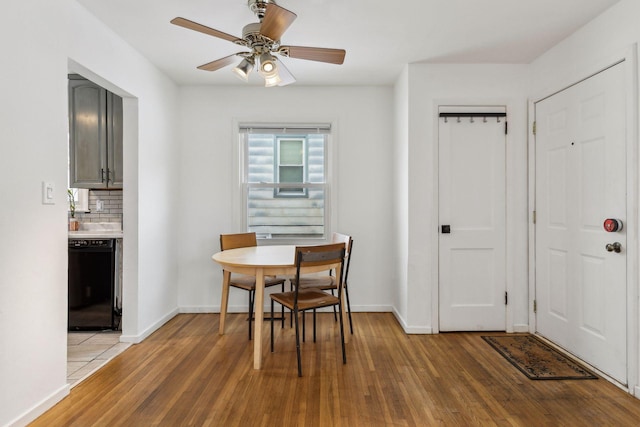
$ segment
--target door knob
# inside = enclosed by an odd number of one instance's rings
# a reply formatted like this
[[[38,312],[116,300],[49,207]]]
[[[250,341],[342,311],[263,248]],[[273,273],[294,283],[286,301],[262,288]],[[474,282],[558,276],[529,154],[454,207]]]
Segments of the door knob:
[[[605,246],[606,250],[609,252],[613,252],[620,253],[621,251],[621,244],[618,242],[613,242],[615,243],[610,243]]]

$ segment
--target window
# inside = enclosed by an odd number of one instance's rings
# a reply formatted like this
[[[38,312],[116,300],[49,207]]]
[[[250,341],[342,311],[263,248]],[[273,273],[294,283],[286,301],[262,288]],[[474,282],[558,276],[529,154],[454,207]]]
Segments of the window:
[[[301,137],[291,138],[277,137],[277,173],[278,175],[274,181],[280,183],[301,183],[305,182],[305,139]],[[280,197],[287,196],[293,197],[306,195],[305,189],[301,187],[295,188],[277,188],[275,195]]]
[[[89,194],[88,196],[89,189],[70,188],[71,192],[72,192],[75,204],[75,212],[89,212],[88,206]]]
[[[260,239],[288,239],[298,242],[302,239],[324,239],[328,235],[330,212],[330,186],[328,176],[328,145],[330,134],[330,124],[297,126],[240,124],[239,129],[240,142],[242,149],[242,180],[245,230],[255,231]]]

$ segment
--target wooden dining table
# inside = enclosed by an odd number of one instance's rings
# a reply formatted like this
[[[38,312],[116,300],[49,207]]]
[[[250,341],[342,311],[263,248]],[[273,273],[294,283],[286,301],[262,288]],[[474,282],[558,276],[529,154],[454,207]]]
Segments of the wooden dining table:
[[[258,246],[232,249],[219,252],[213,255],[212,259],[223,267],[223,280],[219,332],[222,336],[225,332],[225,323],[228,307],[229,285],[231,273],[250,275],[256,277],[255,308],[254,359],[254,369],[261,369],[263,356],[263,331],[264,305],[265,276],[283,276],[294,277],[296,273],[295,256],[295,245],[273,245],[269,246]],[[301,268],[301,274],[308,274],[327,270],[327,266],[307,267]],[[341,314],[345,322],[349,320],[343,303],[341,306]],[[340,263],[330,266],[336,269],[336,277],[340,277],[341,271]],[[348,342],[348,334],[345,334],[345,342]],[[345,301],[343,288],[342,300]]]

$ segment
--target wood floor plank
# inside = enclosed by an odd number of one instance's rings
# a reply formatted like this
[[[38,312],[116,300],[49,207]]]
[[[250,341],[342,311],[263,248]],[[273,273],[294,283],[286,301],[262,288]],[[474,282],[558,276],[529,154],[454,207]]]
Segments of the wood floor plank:
[[[434,335],[405,335],[392,313],[353,313],[355,332],[347,346],[347,365],[342,364],[338,325],[330,313],[318,314],[318,339],[314,344],[310,333],[302,344],[303,378],[297,376],[294,330],[276,327],[275,352],[265,354],[263,370],[253,370],[253,344],[246,339],[246,315],[232,314],[227,317],[227,334],[219,336],[219,314],[180,314],[142,343],[132,346],[72,390],[69,396],[34,422],[31,426],[274,426],[511,426],[638,425],[640,418],[640,401],[605,380],[532,381],[528,379],[485,342],[478,333],[445,333]],[[263,345],[269,349],[268,325]]]

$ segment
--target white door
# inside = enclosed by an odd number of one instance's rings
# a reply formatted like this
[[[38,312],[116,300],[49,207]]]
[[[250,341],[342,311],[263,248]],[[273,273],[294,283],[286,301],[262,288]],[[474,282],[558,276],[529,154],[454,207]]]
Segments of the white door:
[[[536,249],[536,328],[539,333],[622,383],[627,383],[626,360],[626,230],[607,233],[602,225],[607,218],[626,220],[625,102],[623,62],[536,104]],[[606,246],[616,242],[621,245],[621,252],[608,251]]]
[[[439,129],[439,330],[444,331],[462,331],[505,330],[506,321],[505,242],[505,118],[461,117],[459,121],[455,118],[440,118]]]

